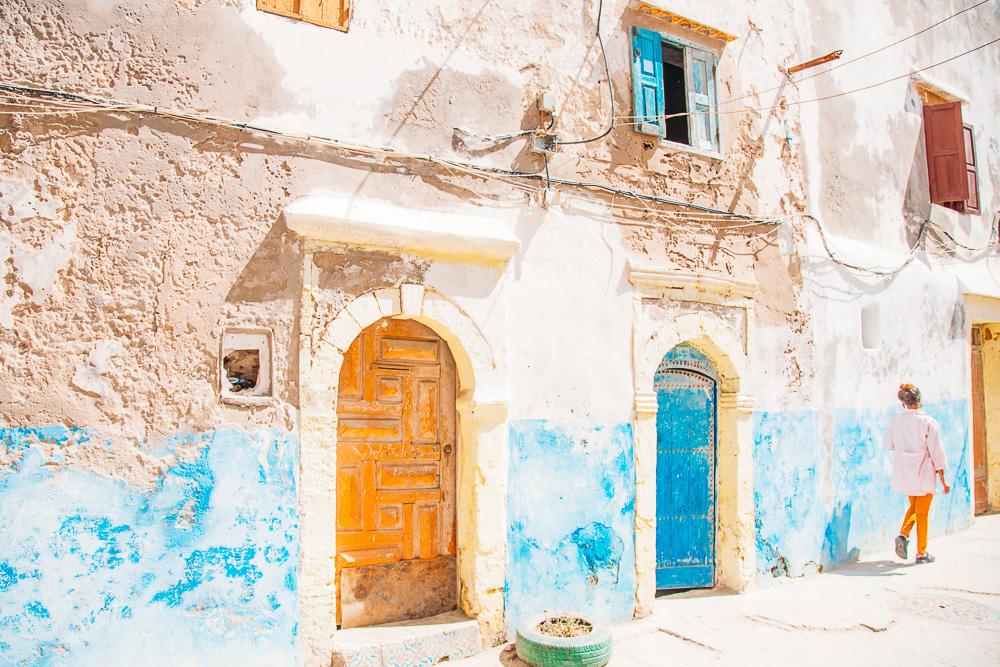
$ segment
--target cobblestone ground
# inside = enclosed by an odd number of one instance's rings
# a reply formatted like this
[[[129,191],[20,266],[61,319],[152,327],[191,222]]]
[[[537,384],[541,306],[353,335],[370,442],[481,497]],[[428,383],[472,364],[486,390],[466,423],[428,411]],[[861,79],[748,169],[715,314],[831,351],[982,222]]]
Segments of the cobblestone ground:
[[[670,665],[848,665],[949,665],[997,667],[1000,663],[1000,515],[977,518],[971,529],[934,540],[929,545],[938,562],[927,565],[904,564],[890,550],[854,564],[802,579],[784,580],[743,595],[687,593],[658,598],[653,616],[615,628],[615,654],[610,667],[658,667]],[[509,647],[499,647],[477,657],[452,664],[523,666]]]

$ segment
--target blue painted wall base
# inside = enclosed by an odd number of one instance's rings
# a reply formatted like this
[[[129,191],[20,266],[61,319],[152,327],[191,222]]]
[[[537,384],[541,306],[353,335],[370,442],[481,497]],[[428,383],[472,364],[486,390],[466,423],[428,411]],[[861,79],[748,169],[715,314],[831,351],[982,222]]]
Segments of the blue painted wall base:
[[[603,622],[620,622],[632,618],[635,592],[634,521],[635,476],[631,425],[627,424],[604,426],[584,426],[538,420],[515,421],[509,424],[510,461],[508,485],[508,557],[505,596],[505,621],[511,637],[522,618],[547,611],[571,611],[588,614]]]
[[[763,577],[797,575],[856,560],[862,551],[890,551],[908,502],[904,496],[890,491],[891,454],[882,449],[884,431],[891,417],[900,409],[898,405],[866,410],[762,412],[755,415],[754,473],[756,516],[756,545],[758,569]],[[948,479],[953,488],[951,495],[936,495],[931,511],[931,536],[967,527],[971,521],[971,487],[967,473],[969,452],[968,403],[962,399],[929,403],[923,409],[939,421],[947,457]]]
[[[167,466],[155,488],[138,489],[101,474],[61,465],[64,447],[111,447],[89,430],[51,427],[34,429],[0,429],[0,448],[16,462],[0,469],[0,655],[0,665],[234,664],[292,664],[296,663],[298,540],[296,491],[297,445],[294,436],[275,431],[244,432],[233,430],[178,435],[168,440],[157,454]]]

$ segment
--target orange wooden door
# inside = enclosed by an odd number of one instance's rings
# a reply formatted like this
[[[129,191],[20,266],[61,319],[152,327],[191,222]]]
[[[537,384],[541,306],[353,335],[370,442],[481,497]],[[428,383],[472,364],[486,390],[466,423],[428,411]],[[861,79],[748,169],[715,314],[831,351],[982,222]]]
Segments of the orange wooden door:
[[[457,597],[455,520],[456,472],[455,404],[456,384],[455,364],[446,343],[429,328],[415,321],[385,318],[363,331],[347,352],[340,376],[338,407],[337,482],[337,554],[338,624],[349,627],[424,617],[456,608]]]
[[[972,425],[974,480],[974,498],[976,514],[985,513],[988,509],[987,461],[986,440],[984,378],[981,327],[973,326],[972,331],[972,348],[971,369],[972,391]]]

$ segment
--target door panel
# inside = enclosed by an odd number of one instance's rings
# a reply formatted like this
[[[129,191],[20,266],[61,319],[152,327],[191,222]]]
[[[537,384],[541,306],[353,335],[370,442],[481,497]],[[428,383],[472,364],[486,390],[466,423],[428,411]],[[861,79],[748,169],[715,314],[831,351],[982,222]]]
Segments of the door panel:
[[[982,331],[981,327],[972,327],[971,371],[972,391],[972,414],[975,514],[985,513],[988,509],[988,479],[986,425],[982,340],[981,335]]]
[[[657,440],[656,585],[658,589],[710,587],[715,583],[715,528],[716,382],[710,377],[690,368],[665,368],[661,366],[653,380],[658,402],[657,423]]]
[[[446,344],[430,329],[414,321],[383,319],[365,330],[347,351],[341,374],[342,390],[338,396],[337,495],[337,550],[338,622],[344,627],[376,624],[435,614],[456,608],[456,582],[443,582],[455,573],[455,364]]]

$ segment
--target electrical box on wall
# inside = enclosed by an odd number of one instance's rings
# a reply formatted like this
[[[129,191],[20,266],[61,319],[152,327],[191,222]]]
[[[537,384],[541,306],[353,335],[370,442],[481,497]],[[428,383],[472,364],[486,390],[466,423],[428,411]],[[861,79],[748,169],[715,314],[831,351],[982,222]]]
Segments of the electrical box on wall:
[[[532,135],[529,147],[530,152],[537,154],[552,155],[558,153],[558,140],[557,135],[540,132]]]
[[[219,369],[220,395],[224,402],[245,405],[251,405],[270,402],[272,398],[272,354],[271,333],[267,330],[241,329],[226,329],[223,333],[221,344]]]
[[[556,114],[556,103],[554,94],[550,92],[542,93],[538,98],[537,103],[539,111],[551,114]]]

